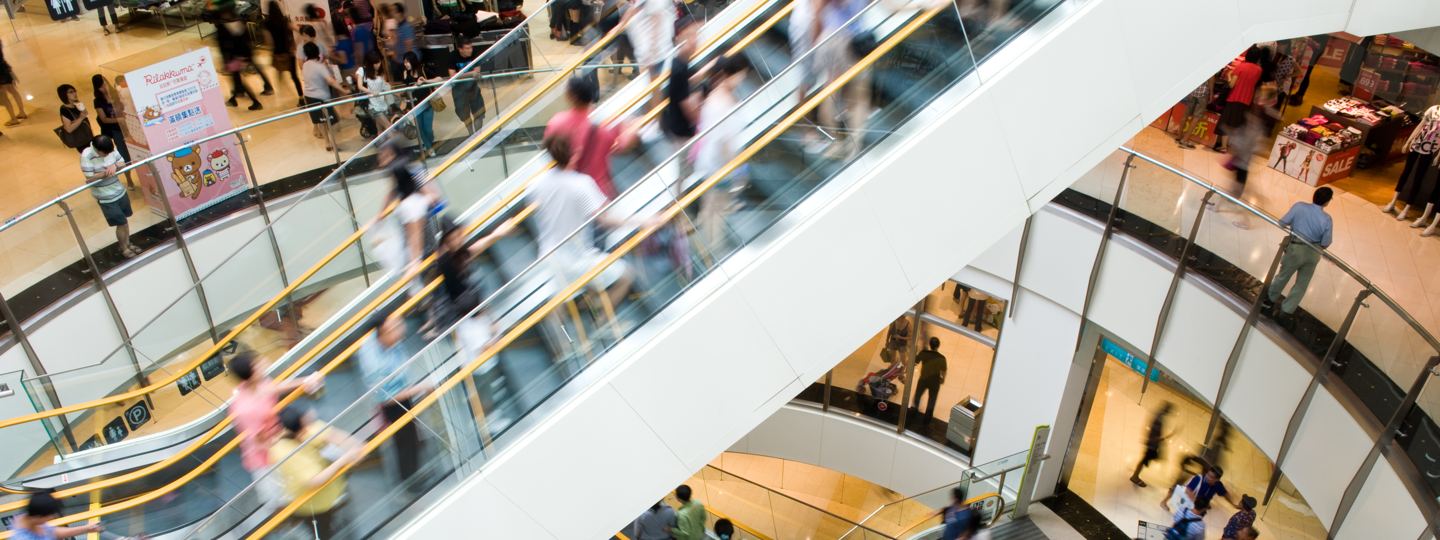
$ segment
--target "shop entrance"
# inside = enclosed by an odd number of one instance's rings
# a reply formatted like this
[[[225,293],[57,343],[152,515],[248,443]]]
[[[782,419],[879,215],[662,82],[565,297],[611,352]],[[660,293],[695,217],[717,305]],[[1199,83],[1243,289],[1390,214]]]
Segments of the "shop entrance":
[[[1061,485],[1087,502],[1128,535],[1138,535],[1141,521],[1170,526],[1187,482],[1212,462],[1224,471],[1221,480],[1238,504],[1246,494],[1256,500],[1254,525],[1263,539],[1323,540],[1327,533],[1304,499],[1283,476],[1274,497],[1265,505],[1264,494],[1273,467],[1270,459],[1223,417],[1210,447],[1203,445],[1213,412],[1208,402],[1181,382],[1167,376],[1163,365],[1149,366],[1148,360],[1119,340],[1101,333],[1093,352],[1095,361],[1072,441],[1066,457],[1067,469]],[[1238,507],[1217,496],[1204,520],[1208,539],[1220,538]],[[1142,487],[1130,480],[1146,452],[1147,433],[1158,412],[1168,410],[1161,423],[1163,438],[1158,456],[1139,472]],[[1172,510],[1162,509],[1163,500]]]

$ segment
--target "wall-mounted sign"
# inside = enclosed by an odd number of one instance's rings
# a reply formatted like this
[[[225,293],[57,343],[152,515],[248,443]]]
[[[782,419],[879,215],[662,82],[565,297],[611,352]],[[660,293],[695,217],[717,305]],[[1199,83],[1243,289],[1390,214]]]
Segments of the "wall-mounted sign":
[[[180,378],[176,384],[182,396],[187,395],[192,391],[201,385],[201,378],[198,371],[191,371]]]
[[[78,446],[76,450],[78,452],[92,449],[102,445],[102,444],[98,436],[93,435],[87,440]]]
[[[225,366],[220,355],[216,354],[201,364],[200,368],[206,382],[225,372]]]
[[[102,433],[106,444],[115,444],[125,439],[130,432],[126,426],[124,417],[117,417],[103,427]]]
[[[1105,338],[1102,338],[1101,348],[1108,354],[1143,376],[1147,373],[1148,366],[1146,362],[1125,350],[1118,345]],[[1149,373],[1151,381],[1158,381],[1160,370],[1157,369]]]
[[[124,414],[124,417],[128,426],[131,431],[137,430],[151,419],[151,415],[146,401],[142,399],[127,409]]]

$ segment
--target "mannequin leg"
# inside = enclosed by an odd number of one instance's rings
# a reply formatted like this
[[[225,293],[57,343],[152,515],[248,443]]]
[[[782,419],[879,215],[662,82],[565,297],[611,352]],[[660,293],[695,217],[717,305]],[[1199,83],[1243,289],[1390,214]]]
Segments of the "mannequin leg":
[[[1428,228],[1419,235],[1425,237],[1435,236],[1437,233],[1437,227],[1440,227],[1440,214],[1433,217]]]
[[[1396,221],[1402,221],[1406,220],[1409,210],[1411,205],[1404,203],[1400,203],[1404,206],[1398,206],[1396,212]]]
[[[1424,211],[1420,217],[1416,221],[1411,224],[1411,228],[1418,228],[1425,227],[1430,217],[1431,217],[1434,205],[1433,203],[1427,203]]]
[[[1395,211],[1398,200],[1399,194],[1397,190],[1392,197],[1392,199],[1386,206],[1382,207],[1382,212],[1389,213]]]

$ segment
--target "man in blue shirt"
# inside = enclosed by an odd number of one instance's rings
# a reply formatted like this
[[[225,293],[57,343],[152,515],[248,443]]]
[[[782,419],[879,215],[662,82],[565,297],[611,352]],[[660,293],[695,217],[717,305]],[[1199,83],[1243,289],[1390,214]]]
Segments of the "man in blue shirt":
[[[1279,308],[1287,315],[1293,314],[1306,292],[1309,283],[1321,258],[1320,252],[1298,241],[1292,241],[1283,255],[1280,267],[1269,289],[1263,308],[1267,311],[1273,311],[1287,283],[1295,276],[1295,284]],[[1296,202],[1279,222],[1290,228],[1295,234],[1322,247],[1328,247],[1332,241],[1333,227],[1332,218],[1322,210],[1333,199],[1333,191],[1326,186],[1316,190],[1310,203]]]
[[[393,423],[411,409],[416,398],[430,391],[429,385],[425,383],[407,385],[409,372],[397,373],[409,369],[405,366],[410,356],[405,353],[402,343],[406,332],[405,322],[400,317],[387,317],[378,324],[374,336],[368,337],[359,350],[359,364],[366,387],[372,389],[383,401],[380,405],[380,411],[387,422]],[[419,470],[420,439],[414,420],[397,429],[391,440],[395,443],[401,482],[407,480]],[[413,490],[417,487],[412,485],[406,487]]]

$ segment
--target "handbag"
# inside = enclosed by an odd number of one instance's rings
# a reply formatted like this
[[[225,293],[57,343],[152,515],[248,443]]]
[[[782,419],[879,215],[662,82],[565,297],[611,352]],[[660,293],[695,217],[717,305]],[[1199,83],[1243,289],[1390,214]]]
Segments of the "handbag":
[[[438,112],[442,112],[447,110],[447,106],[445,102],[442,98],[435,98],[430,101],[430,105],[434,111]]]
[[[75,130],[71,131],[66,131],[63,125],[54,129],[54,131],[66,147],[78,149],[89,146],[93,138],[92,130],[88,118],[85,118]]]

